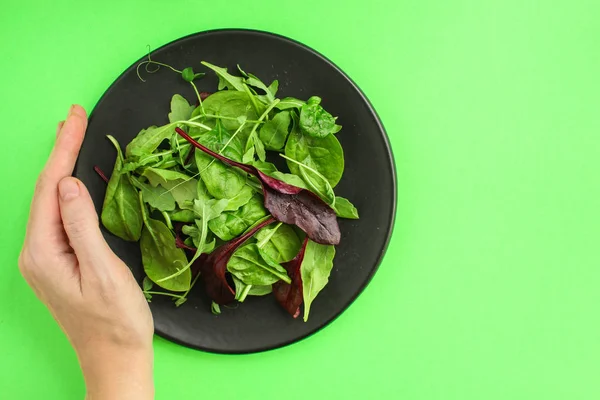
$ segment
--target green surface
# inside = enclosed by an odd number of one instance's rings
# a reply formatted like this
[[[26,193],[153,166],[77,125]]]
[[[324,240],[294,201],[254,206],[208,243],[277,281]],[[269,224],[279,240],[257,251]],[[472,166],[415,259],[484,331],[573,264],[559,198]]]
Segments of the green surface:
[[[390,249],[371,285],[346,313],[325,330],[296,345],[269,353],[245,356],[220,356],[189,350],[156,338],[155,372],[158,399],[461,399],[600,399],[600,245],[600,51],[600,2],[590,1],[477,1],[361,2],[314,1],[142,2],[56,2],[3,0],[0,13],[0,111],[4,149],[0,162],[2,180],[0,217],[0,397],[7,399],[79,399],[85,391],[74,353],[44,307],[40,305],[17,272],[17,262],[35,179],[49,152],[56,125],[72,103],[79,102],[89,110],[120,72],[143,53],[147,44],[156,47],[181,36],[208,28],[239,27],[263,29],[296,38],[328,56],[352,77],[372,101],[387,128],[397,160],[399,191],[398,219]]]

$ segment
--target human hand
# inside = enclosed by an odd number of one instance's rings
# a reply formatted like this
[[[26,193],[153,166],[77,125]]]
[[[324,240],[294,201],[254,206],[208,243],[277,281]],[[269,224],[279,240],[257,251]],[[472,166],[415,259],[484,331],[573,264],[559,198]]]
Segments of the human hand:
[[[87,115],[81,106],[72,106],[66,120],[59,123],[55,146],[37,182],[24,244],[19,260],[19,267],[24,277],[41,301],[47,306],[75,349],[82,367],[89,399],[153,399],[152,368],[152,347],[153,321],[148,305],[129,268],[112,252],[100,232],[98,218],[91,198],[83,183],[71,176],[87,128]]]

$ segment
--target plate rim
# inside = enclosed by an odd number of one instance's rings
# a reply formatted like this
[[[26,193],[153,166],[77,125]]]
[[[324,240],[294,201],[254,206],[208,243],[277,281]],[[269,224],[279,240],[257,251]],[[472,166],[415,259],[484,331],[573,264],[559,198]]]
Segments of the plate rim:
[[[387,232],[385,241],[381,247],[381,251],[373,267],[361,286],[341,308],[340,312],[320,324],[312,331],[290,340],[283,341],[276,344],[258,347],[246,350],[219,350],[202,346],[193,345],[185,342],[158,329],[154,322],[154,334],[166,340],[188,348],[214,354],[234,355],[262,353],[283,348],[302,341],[312,336],[325,328],[341,316],[356,300],[365,290],[379,269],[388,249],[394,231],[397,212],[397,173],[395,160],[388,134],[379,115],[368,98],[352,78],[332,61],[321,53],[311,47],[292,38],[279,34],[262,30],[241,28],[221,28],[195,32],[172,40],[150,51],[150,54],[168,47],[178,42],[191,38],[222,34],[250,34],[282,40],[311,53],[322,60],[340,74],[344,79],[348,81],[356,92],[364,102],[373,116],[381,134],[390,165],[390,170],[392,177],[392,206],[390,222],[386,228]],[[137,60],[122,71],[117,78],[113,80],[96,102],[89,116],[89,121],[92,121],[97,107],[109,93],[115,84],[120,81],[131,68],[135,67],[147,58],[146,54]],[[73,177],[78,172],[79,156],[73,171]]]

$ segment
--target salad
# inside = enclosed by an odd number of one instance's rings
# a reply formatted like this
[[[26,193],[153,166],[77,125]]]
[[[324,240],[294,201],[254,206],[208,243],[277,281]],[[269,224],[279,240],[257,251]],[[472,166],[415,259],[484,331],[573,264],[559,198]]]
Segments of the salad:
[[[177,73],[192,86],[197,98],[194,105],[177,93],[172,96],[167,124],[143,128],[124,150],[114,137],[108,136],[117,153],[110,180],[97,166],[96,170],[107,183],[101,218],[104,228],[125,241],[139,242],[144,270],[143,291],[148,301],[158,295],[171,297],[177,307],[183,304],[191,290],[204,290],[212,300],[212,313],[219,314],[221,305],[244,301],[250,296],[264,296],[272,293],[281,306],[296,319],[302,310],[304,321],[308,319],[312,302],[328,282],[337,245],[341,236],[337,218],[358,219],[358,212],[350,201],[333,193],[345,170],[343,150],[336,136],[341,129],[335,118],[322,107],[320,98],[314,95],[305,101],[291,97],[277,98],[278,80],[266,85],[256,76],[241,69],[235,75],[222,68],[206,62],[201,63],[218,76],[218,88],[213,93],[199,92],[194,82],[206,75],[187,68],[181,71],[148,58],[139,67],[165,66]],[[272,161],[282,159],[288,170],[280,171]]]

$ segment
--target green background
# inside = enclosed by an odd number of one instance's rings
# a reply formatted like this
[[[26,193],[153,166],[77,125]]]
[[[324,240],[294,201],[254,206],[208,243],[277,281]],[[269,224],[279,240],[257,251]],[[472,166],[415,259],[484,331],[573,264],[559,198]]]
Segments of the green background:
[[[285,1],[149,1],[55,2],[3,0],[0,10],[0,112],[4,147],[0,159],[0,294],[0,397],[8,399],[79,399],[85,389],[74,353],[53,320],[19,276],[17,262],[35,179],[51,148],[56,125],[74,102],[90,109],[121,71],[144,53],[148,43],[154,48],[174,39],[201,30],[230,27],[263,29],[292,37],[322,52],[350,75],[370,98],[387,128],[397,162],[399,201],[394,235],[388,253],[372,283],[348,311],[325,330],[300,343],[268,353],[244,356],[221,356],[190,350],[156,338],[155,375],[158,399],[331,399],[600,399],[600,179],[600,4],[596,1],[492,1],[470,0],[401,2],[390,0],[368,2],[323,0]]]

